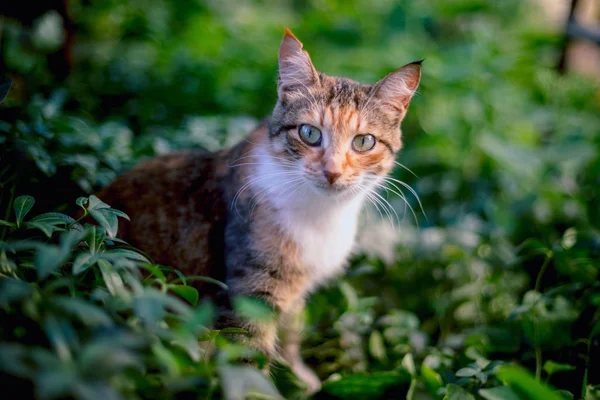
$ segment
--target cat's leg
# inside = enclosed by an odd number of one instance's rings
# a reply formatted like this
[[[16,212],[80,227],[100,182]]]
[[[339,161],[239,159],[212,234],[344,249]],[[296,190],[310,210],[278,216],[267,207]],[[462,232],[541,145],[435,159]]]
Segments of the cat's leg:
[[[298,378],[307,385],[307,394],[313,394],[320,390],[321,386],[321,382],[317,376],[303,361],[301,357],[300,351],[302,339],[302,333],[304,326],[304,300],[296,302],[290,310],[281,314],[280,321],[281,355]]]
[[[267,357],[267,362],[262,371],[268,374],[269,370],[269,365],[276,357],[277,327],[277,321],[252,321],[241,318],[239,315],[230,309],[226,310],[221,310],[217,320],[216,329],[221,329],[229,327],[234,327],[243,329],[248,333],[240,334],[226,334],[226,336],[230,336],[237,341],[257,350],[262,353]],[[259,366],[247,359],[246,361],[251,364],[257,366]]]

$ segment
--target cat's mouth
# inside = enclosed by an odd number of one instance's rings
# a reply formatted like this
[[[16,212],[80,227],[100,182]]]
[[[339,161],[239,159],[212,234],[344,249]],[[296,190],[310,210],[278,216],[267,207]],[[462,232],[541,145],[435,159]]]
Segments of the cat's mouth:
[[[350,189],[352,185],[334,185],[326,184],[319,182],[313,185],[320,194],[328,196],[335,196],[350,193]]]

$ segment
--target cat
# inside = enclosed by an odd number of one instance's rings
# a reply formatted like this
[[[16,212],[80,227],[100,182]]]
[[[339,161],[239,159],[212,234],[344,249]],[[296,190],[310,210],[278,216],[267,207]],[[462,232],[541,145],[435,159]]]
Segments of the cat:
[[[161,156],[142,162],[101,191],[98,196],[113,207],[125,211],[131,218],[131,222],[121,222],[119,237],[151,255],[155,262],[177,268],[185,274],[210,276],[226,283],[230,289],[226,292],[214,285],[201,286],[201,292],[222,305],[217,325],[244,327],[250,334],[249,343],[272,359],[281,356],[312,393],[320,388],[319,378],[303,362],[300,355],[303,304],[308,295],[321,285],[342,272],[355,240],[359,212],[367,196],[377,188],[394,165],[395,156],[402,147],[400,124],[420,81],[421,62],[410,63],[389,74],[374,85],[361,84],[346,78],[331,77],[317,71],[302,44],[287,27],[279,51],[278,99],[271,116],[243,141],[234,147],[213,153],[197,150],[190,150]],[[244,320],[233,312],[228,304],[229,298],[236,295],[254,296],[265,301],[278,313],[278,321],[260,322]],[[282,331],[278,346],[278,324]]]

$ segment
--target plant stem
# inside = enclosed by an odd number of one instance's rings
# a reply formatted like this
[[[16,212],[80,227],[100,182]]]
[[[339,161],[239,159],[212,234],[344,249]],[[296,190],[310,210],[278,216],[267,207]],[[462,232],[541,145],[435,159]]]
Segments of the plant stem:
[[[535,375],[536,381],[540,382],[541,378],[542,368],[542,351],[541,347],[539,343],[537,321],[534,321],[534,331],[536,343],[535,348],[536,368]],[[546,259],[545,259],[539,272],[537,277],[534,289],[537,293],[540,291],[542,277],[548,268],[550,264],[553,254],[551,250],[549,250],[546,255]]]
[[[414,395],[416,388],[418,382],[416,377],[412,377],[409,389],[406,396],[406,400],[414,400]]]
[[[541,348],[539,344],[537,344],[535,348],[536,362],[536,368],[535,375],[536,381],[540,382],[541,378],[542,366],[542,352]]]
[[[549,263],[553,256],[553,254],[551,250],[549,250],[546,256],[546,258],[538,274],[534,290],[537,292],[539,292],[541,285],[541,281],[544,274],[549,266]]]

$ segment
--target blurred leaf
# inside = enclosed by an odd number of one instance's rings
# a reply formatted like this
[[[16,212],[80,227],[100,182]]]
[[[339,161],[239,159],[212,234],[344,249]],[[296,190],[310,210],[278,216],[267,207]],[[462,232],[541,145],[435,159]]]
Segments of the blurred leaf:
[[[45,369],[35,375],[36,391],[38,399],[49,399],[60,398],[68,395],[76,380],[76,372],[65,367],[60,369]]]
[[[479,370],[473,368],[467,367],[466,368],[462,368],[456,372],[456,376],[461,377],[470,377],[475,376],[478,372],[479,374]]]
[[[41,230],[46,236],[50,238],[55,231],[63,230],[55,225],[47,223],[39,222],[34,222],[30,221],[25,224],[25,225],[28,229],[32,229],[33,228]]]
[[[233,307],[235,311],[245,318],[250,320],[269,321],[273,320],[275,317],[274,311],[264,300],[256,298],[244,296],[237,296],[232,299]]]
[[[48,316],[45,320],[43,326],[47,336],[55,352],[62,361],[70,361],[72,358],[71,347],[74,343],[76,338],[75,333],[71,326],[67,322],[66,320],[57,318],[53,316]]]
[[[72,270],[73,275],[78,275],[85,271],[91,266],[97,262],[97,257],[93,254],[88,252],[84,252],[79,254],[75,259],[73,263]]]
[[[73,298],[56,296],[50,301],[54,304],[63,309],[67,313],[76,316],[80,321],[89,326],[112,326],[114,321],[99,307],[83,300],[83,299],[72,297]]]
[[[411,376],[415,376],[416,374],[416,368],[414,362],[414,360],[412,354],[408,353],[409,354],[406,354],[402,360],[402,366]]]
[[[444,396],[444,400],[475,400],[474,396],[461,387],[455,384],[448,384],[446,387],[446,395]]]
[[[369,343],[369,349],[372,356],[378,360],[383,362],[387,359],[385,346],[383,340],[383,338],[380,332],[376,330],[373,330],[370,336]]]
[[[110,387],[108,383],[96,382],[90,381],[92,382],[80,382],[76,384],[73,390],[78,399],[85,400],[119,400],[123,399],[114,388]]]
[[[25,217],[31,209],[35,203],[35,199],[31,196],[23,195],[25,196],[20,196],[15,199],[13,205],[14,210],[16,218],[16,224],[19,228]]]
[[[519,398],[516,394],[510,387],[505,386],[496,387],[487,389],[480,389],[478,393],[482,397],[487,400],[519,400]]]
[[[544,364],[543,367],[544,371],[549,375],[552,375],[558,372],[565,371],[573,370],[577,369],[573,366],[568,364],[557,363],[551,360],[547,360]]]
[[[105,252],[104,257],[116,258],[123,257],[133,260],[143,262],[148,264],[152,264],[145,256],[135,251],[130,250],[126,249],[114,249],[109,251]]]
[[[326,382],[323,386],[322,391],[327,394],[339,399],[364,400],[380,398],[386,391],[396,387],[402,387],[407,391],[411,379],[409,375],[396,372],[375,372],[377,373],[347,375],[338,380],[331,382]]]
[[[90,253],[94,256],[98,252],[104,242],[106,235],[104,228],[93,225],[86,225],[86,241],[90,249]]]
[[[118,229],[118,223],[116,215],[112,213],[106,211],[106,209],[92,209],[88,207],[88,211],[91,216],[105,229],[108,236],[112,238],[116,236]]]
[[[2,220],[1,220],[0,221],[0,226],[12,227],[16,227],[16,224],[6,221]]]
[[[284,399],[277,390],[267,378],[257,370],[249,367],[235,366],[222,366],[218,368],[218,372],[223,390],[223,398],[227,400],[241,400],[258,396],[263,399]]]
[[[68,257],[68,253],[65,253],[59,246],[46,245],[39,246],[35,256],[35,265],[39,278],[43,279],[47,277],[64,263]]]
[[[168,288],[173,292],[182,297],[191,304],[195,306],[197,304],[199,296],[197,289],[190,286],[180,285],[169,285]]]
[[[427,389],[433,396],[437,395],[439,389],[443,387],[443,381],[441,376],[434,370],[429,367],[423,363],[421,366],[421,377]]]
[[[512,366],[503,366],[497,373],[498,378],[505,382],[518,396],[534,400],[559,400],[563,398],[548,386],[535,380],[527,371],[520,367]]]
[[[0,307],[6,308],[12,303],[26,298],[32,294],[33,290],[33,286],[27,282],[19,280],[6,277],[2,277],[4,278],[0,278]]]
[[[12,85],[12,80],[10,77],[4,76],[0,82],[0,103],[1,103],[5,100]]]

